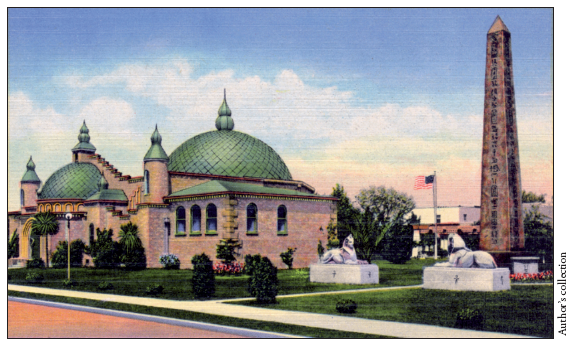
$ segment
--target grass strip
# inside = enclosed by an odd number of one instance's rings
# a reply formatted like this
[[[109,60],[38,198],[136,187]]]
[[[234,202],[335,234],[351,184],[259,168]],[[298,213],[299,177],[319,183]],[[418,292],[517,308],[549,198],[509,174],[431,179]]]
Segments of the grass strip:
[[[455,326],[457,312],[468,308],[478,310],[484,317],[484,325],[473,329],[487,331],[552,338],[554,319],[552,315],[553,307],[552,303],[553,285],[512,285],[511,291],[483,292],[432,290],[419,288],[399,290],[308,296],[288,298],[279,298],[277,304],[268,305],[264,308],[346,316],[350,315],[337,312],[335,306],[337,302],[351,299],[359,305],[353,316],[366,319],[434,325],[451,328]],[[255,301],[238,301],[231,304],[260,307]]]
[[[143,297],[147,297],[146,288],[152,285],[161,285],[165,288],[159,298],[173,300],[194,300],[191,283],[193,271],[188,269],[175,270],[153,269],[147,269],[139,271],[131,271],[123,269],[71,268],[71,277],[79,284],[69,289],[77,291],[102,293],[97,286],[103,282],[107,282],[114,286],[105,293]],[[398,265],[385,261],[374,261],[379,267],[379,283],[371,285],[359,285],[315,283],[309,282],[309,269],[278,270],[279,295],[345,290],[364,288],[417,285],[422,283],[422,277],[423,267],[436,263],[431,259],[421,260],[413,259],[404,264]],[[9,269],[8,274],[8,283],[13,284],[60,289],[64,288],[62,284],[67,275],[67,269],[23,269]],[[250,296],[247,289],[248,275],[238,276],[216,276],[216,291],[213,299],[241,298]],[[26,275],[31,272],[36,272],[42,274],[44,278],[43,283],[31,283],[25,280]]]
[[[393,337],[361,333],[346,332],[334,330],[301,326],[279,323],[235,318],[201,313],[189,311],[145,306],[112,302],[108,302],[86,299],[65,297],[14,291],[8,291],[8,296],[34,299],[79,305],[113,310],[145,314],[164,317],[229,326],[270,332],[274,332],[316,338],[391,338]]]

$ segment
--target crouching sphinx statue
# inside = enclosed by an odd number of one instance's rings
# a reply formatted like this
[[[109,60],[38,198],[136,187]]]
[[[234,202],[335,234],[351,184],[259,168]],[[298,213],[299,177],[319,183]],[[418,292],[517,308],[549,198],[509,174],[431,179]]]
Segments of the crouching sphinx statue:
[[[449,261],[447,262],[436,263],[435,266],[444,267],[469,268],[484,268],[488,269],[493,268],[497,268],[495,261],[491,255],[484,251],[472,251],[466,247],[464,240],[457,234],[450,234],[448,238],[448,245]]]
[[[354,246],[354,239],[351,233],[343,242],[343,246],[340,248],[327,251],[320,259],[319,263],[324,264],[338,264],[361,265],[365,265],[369,263],[363,260],[358,260]]]

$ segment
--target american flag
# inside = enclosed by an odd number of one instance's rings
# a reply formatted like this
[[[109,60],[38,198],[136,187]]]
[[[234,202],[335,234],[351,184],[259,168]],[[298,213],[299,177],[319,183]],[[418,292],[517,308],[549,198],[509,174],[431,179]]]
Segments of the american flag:
[[[415,190],[424,189],[428,189],[432,188],[434,180],[434,175],[429,175],[431,176],[417,176],[415,180],[415,184],[414,188]]]

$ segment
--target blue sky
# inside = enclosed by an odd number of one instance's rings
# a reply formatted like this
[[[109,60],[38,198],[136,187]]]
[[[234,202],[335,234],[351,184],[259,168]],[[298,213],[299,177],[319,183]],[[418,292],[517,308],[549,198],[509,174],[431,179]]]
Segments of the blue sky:
[[[237,129],[263,139],[283,157],[295,179],[311,183],[321,193],[330,193],[330,188],[339,181],[353,196],[370,185],[392,186],[414,196],[419,207],[433,204],[427,192],[413,191],[414,176],[436,172],[443,187],[439,192],[439,205],[478,205],[480,194],[480,162],[486,43],[486,33],[498,14],[511,32],[523,188],[552,196],[553,171],[552,126],[553,13],[551,9],[221,9],[10,9],[8,13],[9,177],[9,210],[18,209],[18,183],[32,154],[40,177],[45,182],[53,171],[69,162],[80,126],[85,119],[98,152],[126,174],[141,175],[142,158],[149,146],[149,138],[157,122],[168,154],[189,137],[212,129],[225,86]]]

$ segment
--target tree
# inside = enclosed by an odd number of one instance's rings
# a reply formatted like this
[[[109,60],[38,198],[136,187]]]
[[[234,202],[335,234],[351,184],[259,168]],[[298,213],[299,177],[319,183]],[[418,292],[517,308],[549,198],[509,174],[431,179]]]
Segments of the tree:
[[[407,220],[407,224],[412,225],[419,225],[420,223],[421,219],[420,215],[418,218],[417,215],[413,212],[412,212],[410,217]]]
[[[42,212],[35,215],[32,221],[31,228],[32,232],[40,236],[45,236],[46,256],[46,267],[49,267],[49,247],[48,236],[57,234],[59,230],[59,225],[56,219],[55,215],[49,212]]]
[[[414,202],[411,197],[402,194],[391,188],[387,189],[383,186],[379,186],[361,190],[357,199],[363,211],[359,216],[355,217],[355,221],[351,228],[351,232],[355,240],[355,249],[359,257],[371,263],[371,259],[374,254],[382,250],[382,241],[387,233],[394,227],[402,227],[406,222],[404,216],[413,210],[415,206]],[[412,239],[412,230],[410,236]],[[411,242],[411,251],[412,249],[412,240]]]
[[[19,257],[19,236],[17,230],[15,230],[10,239],[8,243],[8,259],[15,257]]]
[[[225,239],[221,239],[219,244],[216,245],[216,258],[222,260],[226,264],[230,265],[236,261],[236,255],[238,254],[238,250],[241,246],[239,240],[231,238],[227,238]]]
[[[96,230],[97,239],[88,248],[87,252],[91,255],[96,268],[103,268],[108,269],[117,267],[119,263],[119,258],[122,252],[120,244],[113,240],[113,229],[100,231],[98,227]]]
[[[527,211],[524,218],[525,250],[532,252],[542,257],[543,261],[553,263],[553,240],[554,236],[553,231],[553,226],[550,221],[546,221],[547,217],[540,213],[538,206],[533,206],[531,210]]]
[[[121,229],[118,235],[120,239],[119,243],[121,247],[122,252],[120,260],[127,268],[134,269],[144,269],[146,266],[146,261],[145,250],[139,237],[139,233],[137,225],[131,222],[120,226]]]
[[[522,203],[534,203],[538,202],[545,203],[545,194],[537,195],[535,193],[531,192],[527,192],[523,190],[522,193]]]
[[[353,223],[355,219],[360,213],[358,209],[353,206],[343,187],[337,183],[333,190],[331,195],[338,198],[337,207],[337,222],[336,226],[337,232],[337,236],[340,243],[350,234],[350,228]]]
[[[55,252],[51,255],[52,264],[53,268],[66,268],[68,261],[68,245],[67,241],[60,241],[57,247]],[[70,261],[71,267],[77,268],[82,266],[83,262],[83,255],[85,251],[85,245],[83,241],[79,239],[75,239],[77,240],[72,241],[70,247]]]
[[[407,225],[396,223],[385,235],[383,239],[381,253],[384,259],[396,264],[405,264],[411,257],[414,244],[413,237],[413,228],[411,225]]]
[[[392,188],[387,189],[383,186],[375,187],[371,186],[370,188],[361,190],[357,198],[358,203],[363,210],[369,209],[376,217],[379,222],[386,223],[393,219],[403,218],[406,214],[410,212],[416,207],[412,197],[408,196],[397,191]]]

